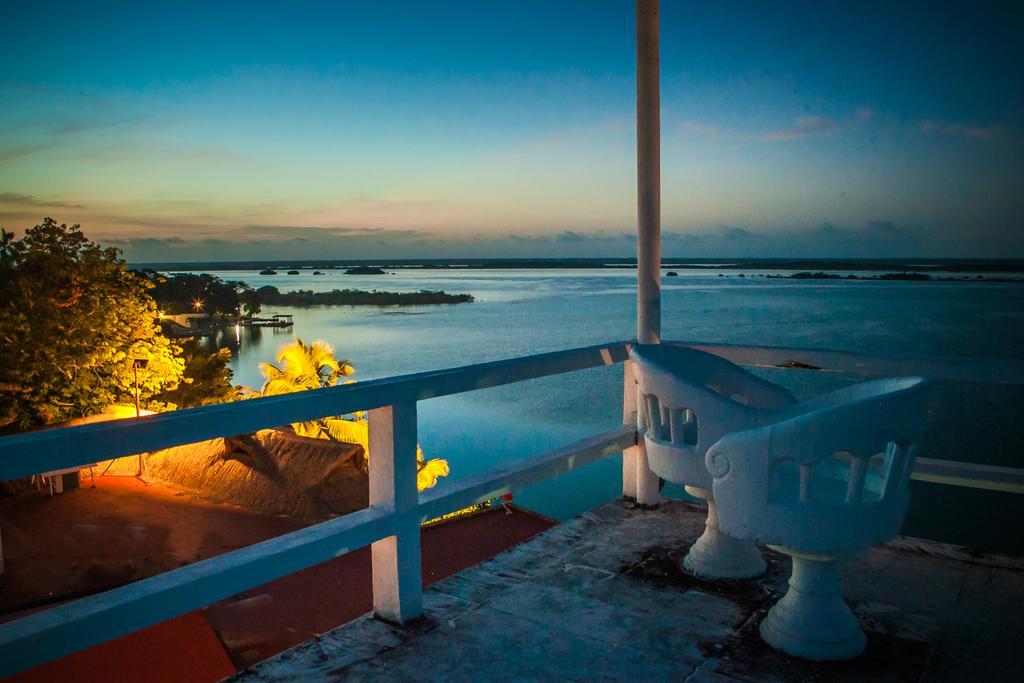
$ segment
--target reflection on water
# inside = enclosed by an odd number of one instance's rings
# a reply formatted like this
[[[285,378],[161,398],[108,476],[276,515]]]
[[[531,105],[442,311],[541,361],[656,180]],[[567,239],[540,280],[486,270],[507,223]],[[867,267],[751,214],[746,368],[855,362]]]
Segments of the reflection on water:
[[[275,349],[292,340],[295,335],[294,328],[265,327],[237,325],[233,326],[216,328],[211,335],[199,338],[199,344],[205,348],[215,350],[227,348],[231,351],[233,359],[232,366],[236,373],[236,381],[239,375],[237,366],[242,348],[251,349],[260,349],[265,342]],[[270,355],[265,360],[271,360]],[[271,356],[276,352],[272,351]]]
[[[324,339],[356,367],[358,380],[443,368],[635,337],[635,270],[402,270],[383,276],[356,276],[328,270],[325,275],[267,276],[235,271],[214,274],[260,286],[271,283],[282,291],[301,288],[322,291],[347,288],[410,291],[429,289],[472,293],[478,301],[469,304],[399,308],[333,307],[294,308],[268,307],[262,314],[293,313],[295,328],[226,328],[208,342],[214,347],[232,349],[236,382],[259,388],[258,364],[273,359],[278,349],[297,335],[308,341]],[[1022,359],[1024,344],[1024,285],[993,283],[818,281],[719,277],[717,272],[681,271],[681,277],[666,279],[663,294],[664,338],[888,353],[913,353]],[[610,367],[421,402],[421,443],[429,456],[449,458],[453,479],[491,468],[498,462],[527,456],[609,428],[621,421],[621,367]],[[607,461],[516,495],[523,504],[555,517],[567,517],[618,494],[618,462]],[[850,379],[811,373],[778,372],[771,377],[807,397]],[[1011,457],[989,452],[986,457]]]

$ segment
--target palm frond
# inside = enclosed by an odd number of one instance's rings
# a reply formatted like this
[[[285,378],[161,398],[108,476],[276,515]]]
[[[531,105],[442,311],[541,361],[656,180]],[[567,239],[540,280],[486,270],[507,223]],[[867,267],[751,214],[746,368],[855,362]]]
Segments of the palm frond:
[[[327,437],[336,441],[361,445],[364,449],[364,455],[369,459],[369,435],[368,424],[365,420],[356,421],[337,418],[329,418],[322,421]]]
[[[349,361],[340,361],[335,357],[333,348],[324,341],[318,340],[309,345],[300,338],[296,338],[292,343],[282,346],[279,350],[276,359],[280,366],[265,364],[261,367],[264,371],[282,375],[303,388],[310,389],[335,385],[338,376],[346,376],[354,373],[354,369]]]
[[[356,373],[351,361],[337,359],[332,347],[324,341],[318,340],[309,345],[297,337],[292,343],[282,346],[276,357],[277,363],[261,363],[259,367],[266,380],[259,395],[273,396],[335,385],[340,377],[346,377]],[[362,446],[367,462],[370,458],[368,421],[363,418],[363,412],[357,412],[354,419],[335,417],[291,424],[295,433],[301,436],[333,440]],[[447,461],[439,458],[427,460],[418,444],[416,448],[417,472],[417,487],[421,491],[435,486],[440,477],[448,476],[450,469]],[[252,389],[245,391],[246,395],[257,394]]]
[[[283,377],[278,377],[265,382],[261,390],[262,396],[273,396],[302,391],[306,388],[297,385],[288,379]]]
[[[448,462],[444,459],[434,458],[420,464],[417,474],[417,489],[421,491],[431,488],[436,485],[437,481],[440,477],[448,476],[450,470]]]

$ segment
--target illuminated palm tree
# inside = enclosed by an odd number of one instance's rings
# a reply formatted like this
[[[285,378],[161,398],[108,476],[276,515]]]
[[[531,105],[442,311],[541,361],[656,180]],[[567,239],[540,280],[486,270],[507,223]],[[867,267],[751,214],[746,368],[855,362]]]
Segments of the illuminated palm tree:
[[[276,359],[279,365],[261,362],[260,369],[266,379],[261,391],[262,395],[267,396],[306,390],[323,388],[335,385],[340,377],[353,375],[356,370],[348,360],[339,360],[330,345],[322,341],[315,341],[311,344],[307,344],[297,337],[294,342],[283,347],[279,351]]]
[[[350,361],[337,359],[330,345],[320,340],[308,345],[297,338],[294,342],[281,348],[276,358],[278,365],[262,362],[260,369],[266,379],[260,392],[248,391],[249,396],[270,396],[335,386],[341,377],[348,377],[356,372]],[[350,416],[329,417],[290,425],[297,435],[362,445],[366,461],[370,458],[368,422],[359,411]],[[427,460],[417,445],[417,483],[420,491],[434,486],[439,478],[449,474],[449,466],[446,460],[436,458]]]

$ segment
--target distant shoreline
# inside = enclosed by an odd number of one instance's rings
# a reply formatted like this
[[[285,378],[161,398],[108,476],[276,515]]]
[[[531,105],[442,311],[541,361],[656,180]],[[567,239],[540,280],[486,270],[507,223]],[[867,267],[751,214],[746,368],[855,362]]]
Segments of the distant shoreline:
[[[421,270],[524,269],[635,269],[636,259],[593,258],[577,259],[477,259],[427,259],[287,260],[131,263],[132,268],[148,268],[163,272],[196,271],[256,271],[267,270],[308,272],[370,267],[391,270],[409,269]],[[838,271],[933,272],[1024,273],[1024,259],[698,259],[666,258],[661,261],[664,270],[766,270],[830,272]]]
[[[364,306],[410,306],[471,303],[475,298],[469,294],[451,294],[443,291],[397,292],[380,291],[376,290],[370,291],[348,289],[344,290],[335,289],[327,292],[315,292],[308,290],[298,290],[280,293],[275,287],[264,287],[258,290],[263,305],[303,307],[331,305]]]
[[[802,271],[788,275],[770,275],[762,276],[772,279],[823,280],[869,280],[874,281],[951,282],[1024,282],[1024,277],[989,276],[985,277],[979,274],[972,278],[967,275],[942,277],[918,271],[911,271],[893,272],[871,275],[856,275],[852,274],[842,275],[837,273],[817,271],[817,272]],[[738,277],[745,277],[741,273]]]

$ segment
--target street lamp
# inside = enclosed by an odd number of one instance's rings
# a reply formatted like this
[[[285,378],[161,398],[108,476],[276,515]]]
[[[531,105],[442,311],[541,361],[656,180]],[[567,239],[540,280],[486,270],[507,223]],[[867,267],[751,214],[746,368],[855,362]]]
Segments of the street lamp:
[[[197,312],[202,311],[205,301],[201,299],[196,298],[193,302],[193,309]]]
[[[138,369],[145,369],[148,365],[148,359],[144,358],[135,358],[133,361],[134,389],[136,417],[140,417],[140,400],[138,374]]]

